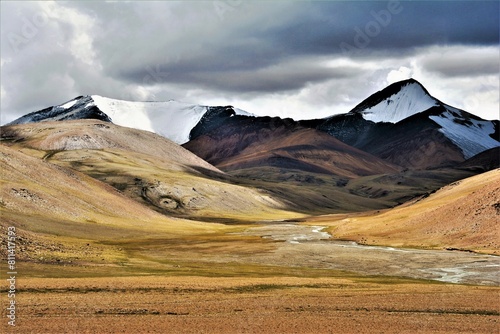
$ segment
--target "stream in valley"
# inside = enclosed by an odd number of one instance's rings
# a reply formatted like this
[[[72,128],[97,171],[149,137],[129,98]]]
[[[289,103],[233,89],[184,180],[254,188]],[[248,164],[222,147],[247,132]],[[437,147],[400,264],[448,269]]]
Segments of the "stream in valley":
[[[495,256],[459,251],[412,249],[361,245],[354,242],[333,240],[329,233],[323,231],[323,227],[283,223],[266,225],[249,228],[242,235],[258,236],[279,242],[278,248],[272,252],[252,255],[248,260],[256,263],[278,265],[333,269],[349,271],[365,275],[395,276],[422,279],[427,279],[453,283],[500,286],[500,256]]]

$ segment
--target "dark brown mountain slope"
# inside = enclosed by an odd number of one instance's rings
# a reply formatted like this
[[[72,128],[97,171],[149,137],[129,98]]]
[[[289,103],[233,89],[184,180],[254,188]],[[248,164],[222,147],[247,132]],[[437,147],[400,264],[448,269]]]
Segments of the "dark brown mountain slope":
[[[293,120],[266,117],[254,118],[234,116],[225,122],[223,126],[196,138],[185,144],[184,147],[222,170],[231,171],[249,168],[266,166],[284,169],[341,176],[351,178],[362,176],[396,172],[399,168],[370,154],[350,146],[323,132],[298,126]]]
[[[404,167],[419,169],[442,167],[447,166],[451,167],[456,166],[465,160],[460,149],[455,145],[440,131],[440,127],[428,117],[434,113],[433,109],[429,109],[428,111],[411,116],[395,124],[387,125],[381,127],[373,134],[372,139],[363,143],[357,147],[385,160]]]
[[[359,114],[347,114],[334,116],[326,120],[299,121],[305,126],[318,128],[346,143],[376,156],[386,161],[405,168],[420,169],[456,166],[465,160],[462,152],[455,144],[440,131],[440,126],[430,119],[429,116],[441,113],[440,109],[436,107],[409,117],[397,123],[375,123],[365,119]]]
[[[476,168],[479,172],[492,170],[500,167],[500,147],[496,147],[483,152],[478,154],[463,162],[459,167],[466,168]]]

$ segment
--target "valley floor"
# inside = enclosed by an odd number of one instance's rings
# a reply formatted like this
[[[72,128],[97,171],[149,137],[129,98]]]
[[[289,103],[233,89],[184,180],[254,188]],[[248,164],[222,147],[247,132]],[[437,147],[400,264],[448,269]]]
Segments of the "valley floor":
[[[59,260],[26,258],[18,263],[16,306],[16,327],[8,326],[6,306],[1,309],[1,333],[300,333],[497,333],[500,328],[500,289],[496,277],[499,257],[453,251],[411,250],[396,252],[380,247],[366,246],[348,247],[333,240],[321,227],[288,223],[232,227],[226,234],[188,235],[167,239],[137,239],[120,241],[92,242],[85,244],[84,251],[100,253],[94,262],[71,261],[61,253]],[[461,263],[478,263],[482,272],[461,273],[457,275],[425,271],[445,263],[452,267]],[[3,306],[8,292],[3,284],[0,291]],[[126,256],[111,255],[114,248]],[[475,285],[449,284],[453,281]],[[396,268],[406,268],[404,274]]]
[[[500,298],[498,229],[500,170],[495,170],[448,186],[430,196],[396,208],[365,213],[306,217],[267,207],[266,196],[255,193],[260,210],[242,200],[245,209],[237,214],[246,220],[233,220],[239,224],[221,224],[234,218],[233,214],[226,216],[208,205],[207,218],[222,216],[224,221],[210,223],[170,217],[151,210],[113,188],[82,173],[47,163],[32,168],[33,157],[22,157],[20,152],[5,149],[5,158],[13,161],[2,187],[0,234],[0,272],[4,284],[0,285],[0,333],[15,333],[343,333],[498,333],[500,329]],[[7,234],[15,226],[16,273],[16,327],[8,326],[7,308],[9,288],[4,276],[7,271]],[[216,190],[228,198],[234,195],[222,186]],[[238,193],[244,198],[249,194],[243,186]],[[68,202],[57,189],[66,189]],[[198,184],[191,192],[206,191]],[[226,204],[222,199],[213,202]]]
[[[371,333],[498,333],[500,317],[499,287],[479,287],[394,279],[389,281],[373,278],[313,278],[279,277],[260,278],[135,276],[131,277],[70,278],[59,279],[29,278],[20,281],[16,328],[6,328],[6,309],[2,308],[2,332],[15,333]]]

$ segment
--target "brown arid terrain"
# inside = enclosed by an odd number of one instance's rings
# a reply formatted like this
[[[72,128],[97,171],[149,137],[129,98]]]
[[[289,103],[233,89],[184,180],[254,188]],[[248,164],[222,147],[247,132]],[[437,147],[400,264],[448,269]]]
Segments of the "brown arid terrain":
[[[183,146],[200,157],[221,169],[227,171],[266,166],[300,170],[308,172],[334,175],[351,178],[360,176],[389,173],[399,171],[399,167],[346,144],[323,132],[294,125],[288,125],[285,120],[280,123],[263,124],[262,128],[253,126],[243,126],[239,123],[221,128],[192,140]]]
[[[387,128],[380,129],[375,135],[371,133],[368,137],[369,141],[356,146],[382,159],[400,166],[416,169],[423,169],[441,166],[455,165],[464,161],[463,152],[438,130],[440,128],[427,117],[435,111],[430,109],[426,112],[411,116],[394,125],[388,125]]]
[[[460,165],[461,167],[472,168],[477,168],[481,170],[487,171],[500,167],[500,147],[496,147],[485,151],[467,160]]]
[[[389,210],[381,209],[424,190],[430,193],[445,181],[474,175],[470,169],[452,170],[405,171],[353,178],[259,167],[243,169],[230,176],[160,136],[93,120],[2,127],[0,200],[1,272],[2,280],[7,270],[7,229],[15,226],[16,286],[16,327],[9,326],[6,307],[2,306],[1,333],[497,333],[500,328],[500,292],[498,232],[500,169],[452,183],[436,192]],[[371,212],[316,216],[311,215],[323,205],[322,198],[333,206],[321,210],[362,211],[373,207]],[[6,305],[9,287],[0,285],[1,305]]]
[[[50,122],[2,127],[2,138],[13,149],[18,149],[29,155],[37,157],[39,161],[31,160],[30,165],[36,165],[43,161],[62,166],[64,171],[79,171],[112,186],[123,194],[161,213],[183,218],[207,220],[222,216],[236,221],[242,220],[274,219],[299,216],[283,210],[284,204],[270,196],[266,191],[247,187],[242,187],[225,181],[225,174],[180,146],[158,135],[148,132],[117,126],[112,124],[94,120],[81,120],[62,122]],[[57,177],[46,174],[47,179],[57,179]]]
[[[27,278],[19,281],[18,320],[15,328],[7,328],[5,320],[0,325],[3,333],[226,333],[427,333],[497,333],[499,326],[498,288],[426,283],[393,279],[383,282],[370,278],[349,278],[311,277],[307,278],[285,277],[174,277],[140,276],[60,279]],[[2,319],[6,319],[3,307]]]
[[[113,187],[126,196],[163,214],[195,220],[223,222],[248,222],[297,218],[309,214],[322,214],[336,212],[357,212],[391,207],[455,181],[478,173],[477,168],[445,169],[422,171],[397,171],[394,166],[346,145],[323,133],[310,129],[292,130],[280,127],[273,130],[287,134],[269,143],[278,147],[290,147],[279,154],[283,155],[298,154],[298,159],[281,157],[287,161],[300,161],[301,166],[314,169],[309,171],[285,167],[275,167],[264,164],[253,167],[237,169],[226,174],[178,145],[153,133],[127,128],[96,120],[77,120],[61,122],[46,122],[2,127],[1,135],[4,145],[44,161],[72,170],[76,170]],[[319,166],[329,166],[329,173],[316,173]],[[310,147],[306,145],[292,145],[293,140],[302,143],[310,142]],[[317,154],[320,158],[307,162],[309,158]]]
[[[375,212],[349,216],[334,215],[312,218],[307,221],[313,224],[328,223],[329,230],[335,238],[353,240],[360,243],[376,245],[388,245],[397,247],[444,248],[466,250],[500,255],[500,232],[498,225],[500,214],[500,168],[491,171],[453,183],[443,188],[426,198],[422,198],[393,209],[382,212]]]

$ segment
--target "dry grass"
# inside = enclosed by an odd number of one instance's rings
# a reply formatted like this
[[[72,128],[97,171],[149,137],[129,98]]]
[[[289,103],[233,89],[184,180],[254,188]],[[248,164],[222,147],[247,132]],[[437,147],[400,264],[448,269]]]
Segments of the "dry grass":
[[[244,169],[230,172],[240,184],[266,189],[272,194],[273,198],[279,199],[288,205],[289,210],[297,211],[309,216],[324,215],[330,213],[362,212],[387,209],[429,193],[452,182],[475,175],[473,171],[446,169],[423,171],[407,171],[395,174],[379,175],[368,176],[351,179],[322,174],[306,173],[302,171],[265,167]]]
[[[54,166],[32,159],[25,163],[20,164],[31,169],[32,177],[25,181],[26,190],[33,186],[27,183],[35,181],[37,165],[41,165],[46,175],[41,175],[43,180],[57,180],[61,173],[74,174],[75,170],[92,177],[83,179],[80,173],[76,173],[81,180],[81,191],[87,194],[99,192],[116,192],[103,185],[108,184],[136,202],[135,208],[142,204],[167,216],[212,221],[218,218],[226,222],[231,220],[248,222],[263,219],[277,219],[296,218],[302,215],[286,210],[285,204],[271,196],[268,192],[249,186],[239,186],[227,181],[223,173],[180,146],[152,133],[127,128],[92,120],[82,120],[67,122],[51,122],[2,127],[2,137],[5,143],[2,147],[7,150],[7,144],[13,149],[21,150],[27,155],[64,167],[57,172]],[[60,211],[67,207],[72,207],[73,203],[63,196],[56,198],[62,187],[50,191],[49,186],[39,192],[54,197],[53,201],[60,201],[52,206]],[[27,159],[17,151],[14,159],[7,160],[3,168],[16,174],[16,159]],[[92,189],[82,189],[85,183],[98,184]],[[12,179],[11,174],[5,173],[3,180]],[[115,199],[107,199],[104,203],[112,203]],[[61,185],[68,181],[67,177],[62,179]],[[88,207],[87,213],[97,210]],[[97,221],[101,221],[91,216],[90,220]],[[22,173],[31,172],[24,168]],[[17,173],[16,180],[22,176]],[[79,216],[86,215],[82,211]]]
[[[6,320],[1,323],[2,332],[23,333],[277,333],[496,333],[499,328],[498,288],[472,288],[464,286],[411,283],[405,281],[382,284],[371,281],[353,279],[276,277],[256,278],[156,277],[112,277],[76,279],[24,279],[18,284],[20,289],[16,328],[6,328]],[[6,318],[2,307],[2,318]]]
[[[496,254],[500,253],[499,231],[497,225],[500,214],[500,171],[498,169],[480,175],[465,179],[445,187],[429,197],[413,203],[382,212],[376,212],[347,216],[327,216],[312,218],[307,221],[313,224],[324,224],[330,227],[330,232],[337,238],[354,240],[358,242],[377,245],[384,245],[425,248],[454,248]]]

